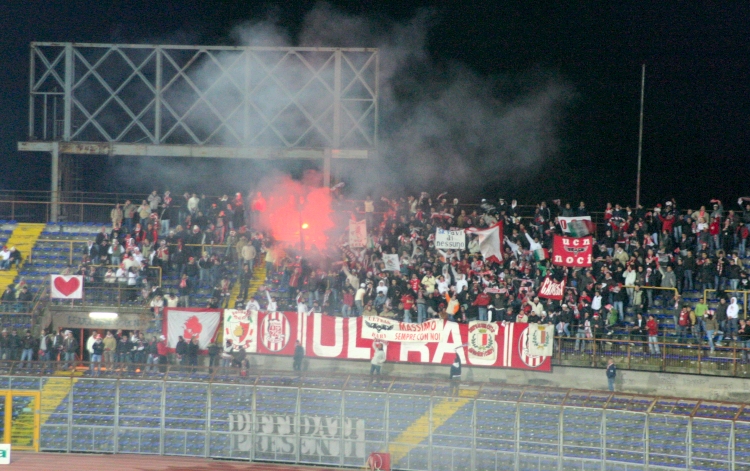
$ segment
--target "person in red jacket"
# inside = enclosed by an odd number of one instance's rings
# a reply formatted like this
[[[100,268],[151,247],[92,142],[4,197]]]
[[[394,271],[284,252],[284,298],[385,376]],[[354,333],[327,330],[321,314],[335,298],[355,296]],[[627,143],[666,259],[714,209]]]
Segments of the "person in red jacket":
[[[167,364],[167,354],[168,356],[166,336],[161,335],[158,343],[157,344],[157,351],[158,361],[160,372],[165,373],[165,366],[163,366]]]
[[[660,351],[658,343],[658,324],[653,315],[649,315],[649,318],[646,324],[646,328],[648,333],[648,342],[649,352],[652,354],[660,354]]]
[[[403,321],[411,324],[411,313],[414,307],[415,303],[414,297],[408,292],[401,296],[400,300],[403,307]]]
[[[478,316],[478,320],[483,321],[487,321],[488,304],[489,305],[491,301],[490,295],[482,291],[477,294],[477,295],[472,304],[472,306],[477,306],[479,315]]]

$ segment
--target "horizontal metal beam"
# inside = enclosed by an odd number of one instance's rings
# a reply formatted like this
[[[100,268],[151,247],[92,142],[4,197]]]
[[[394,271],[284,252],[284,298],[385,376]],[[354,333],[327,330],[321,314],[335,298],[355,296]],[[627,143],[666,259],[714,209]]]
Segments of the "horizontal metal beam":
[[[59,142],[59,154],[107,155],[112,156],[137,156],[215,158],[258,159],[325,159],[325,149],[240,147],[188,145],[173,145],[163,144],[159,145],[91,142]],[[373,150],[353,149],[331,149],[331,159],[366,159],[374,154]],[[18,142],[18,151],[41,152],[52,152],[55,142],[44,141]]]
[[[200,46],[153,44],[131,44],[109,43],[50,42],[32,42],[31,47],[62,47],[68,45],[75,47],[98,48],[109,48],[116,47],[122,49],[126,48],[139,49],[159,48],[163,49],[184,50],[216,50],[229,51],[233,50],[238,51],[244,50],[265,51],[281,51],[286,52],[292,49],[296,51],[327,52],[341,51],[346,52],[376,52],[378,48],[346,48],[324,47],[292,47],[252,46]]]

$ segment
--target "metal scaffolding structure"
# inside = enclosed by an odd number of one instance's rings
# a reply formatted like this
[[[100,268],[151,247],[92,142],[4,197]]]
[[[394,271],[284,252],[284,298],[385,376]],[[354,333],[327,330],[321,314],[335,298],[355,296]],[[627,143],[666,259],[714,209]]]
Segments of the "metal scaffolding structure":
[[[28,140],[18,143],[18,150],[51,152],[53,199],[60,189],[60,154],[89,154],[114,156],[207,157],[256,159],[318,159],[323,161],[324,181],[329,184],[332,158],[365,159],[377,151],[379,57],[377,48],[343,48],[191,46],[33,42],[30,51]]]

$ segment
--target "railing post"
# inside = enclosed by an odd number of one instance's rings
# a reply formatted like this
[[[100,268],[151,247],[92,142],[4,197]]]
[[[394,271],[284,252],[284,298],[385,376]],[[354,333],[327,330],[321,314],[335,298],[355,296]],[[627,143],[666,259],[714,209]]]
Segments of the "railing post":
[[[629,370],[631,367],[631,342],[628,342],[627,345],[627,366]]]
[[[737,349],[736,345],[733,345],[732,349],[733,355],[733,367],[732,376],[736,376],[737,374]]]

